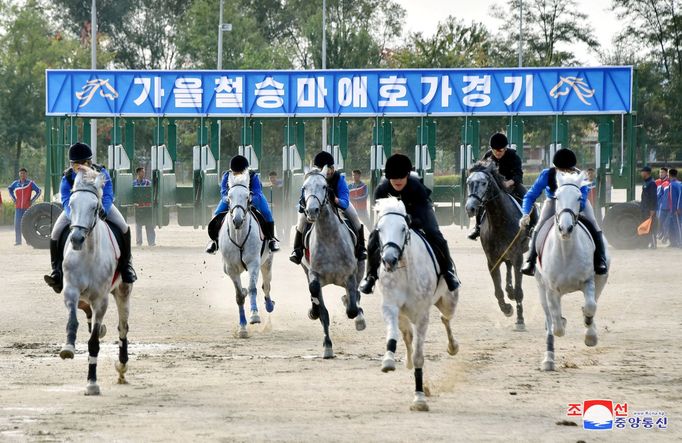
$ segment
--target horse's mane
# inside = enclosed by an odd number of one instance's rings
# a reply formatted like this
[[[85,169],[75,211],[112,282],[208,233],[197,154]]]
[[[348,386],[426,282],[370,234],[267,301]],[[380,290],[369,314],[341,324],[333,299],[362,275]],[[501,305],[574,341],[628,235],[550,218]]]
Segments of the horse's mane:
[[[389,195],[389,197],[376,200],[375,204],[374,209],[377,213],[388,212],[395,212],[406,215],[406,209],[402,201],[395,197]]]
[[[236,175],[234,174],[230,174],[230,187],[234,186],[235,185],[241,185],[246,187],[249,188],[250,182],[250,175],[247,173],[243,173],[241,174]]]
[[[476,172],[486,172],[490,174],[495,180],[499,189],[508,193],[507,189],[504,185],[505,178],[499,172],[498,168],[495,163],[489,160],[480,160],[469,169],[469,174]]]
[[[74,188],[87,187],[91,187],[96,189],[100,194],[104,185],[104,179],[98,180],[100,176],[100,172],[93,168],[88,167],[84,165],[80,165],[78,168],[75,180],[74,181]]]
[[[322,175],[326,177],[327,167],[327,166],[321,169],[317,167],[314,166],[305,174],[304,179],[308,179],[310,176],[315,175]]]

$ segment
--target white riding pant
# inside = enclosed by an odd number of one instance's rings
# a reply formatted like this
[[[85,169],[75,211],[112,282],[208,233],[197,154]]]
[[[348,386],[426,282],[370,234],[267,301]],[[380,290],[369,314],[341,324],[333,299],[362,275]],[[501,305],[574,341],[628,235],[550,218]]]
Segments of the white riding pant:
[[[556,212],[555,208],[556,200],[548,198],[543,204],[538,223],[538,229],[542,224],[546,220],[554,216]],[[598,232],[601,232],[601,229],[595,218],[594,211],[589,200],[588,200],[580,213],[580,215],[592,223],[592,224]]]
[[[124,218],[116,206],[112,205],[105,219],[111,222],[120,229],[123,234],[124,234],[128,231],[129,227]],[[53,226],[51,234],[51,240],[57,240],[60,238],[62,231],[70,225],[71,221],[64,210],[58,218]]]
[[[355,232],[358,233],[362,227],[362,224],[356,211],[352,204],[349,204],[347,208],[342,211],[344,218],[349,220]],[[305,213],[299,213],[297,228],[298,233],[303,233],[305,229],[306,224],[308,223],[306,218]]]

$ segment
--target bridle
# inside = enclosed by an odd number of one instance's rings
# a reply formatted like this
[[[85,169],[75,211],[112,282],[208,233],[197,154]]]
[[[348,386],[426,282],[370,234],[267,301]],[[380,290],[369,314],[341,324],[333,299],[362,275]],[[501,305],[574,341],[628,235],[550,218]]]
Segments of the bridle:
[[[562,210],[555,214],[555,223],[558,227],[560,217],[563,213],[567,213],[571,215],[572,221],[572,227],[575,227],[577,225],[579,216],[570,208],[563,208]],[[561,185],[556,189],[565,186],[572,186],[576,188],[580,191],[581,187],[573,183],[565,183]]]
[[[482,198],[477,194],[473,193],[469,193],[468,198],[473,198],[479,201],[481,206],[485,206],[488,203],[496,199],[501,195],[501,191],[498,186],[497,192],[490,198],[486,198],[490,192],[493,186],[488,186]],[[486,171],[475,171],[480,172],[484,174],[488,178],[488,182],[496,182],[494,177],[490,173]],[[468,181],[467,179],[467,183],[471,183]]]
[[[88,236],[90,232],[94,229],[99,217],[100,209],[102,208],[102,204],[98,193],[92,190],[88,189],[76,189],[71,192],[71,196],[72,195],[78,192],[87,192],[92,194],[97,197],[98,203],[94,211],[93,224],[89,227],[79,225],[71,224],[69,229],[79,228],[84,231],[84,236]]]
[[[239,209],[243,212],[243,216],[246,218],[248,211],[244,206],[240,205],[235,205],[230,207],[229,212],[230,216],[233,217],[234,215],[234,211],[238,209]],[[240,184],[235,184],[230,187],[232,190],[232,188],[241,187],[246,189],[249,190],[249,189],[246,185]]]
[[[384,250],[390,247],[392,247],[399,251],[398,260],[401,261],[405,248],[409,242],[410,236],[409,219],[407,215],[397,212],[388,212],[381,215],[377,221],[377,224],[383,218],[389,215],[399,216],[399,217],[403,218],[407,226],[404,237],[402,246],[394,242],[383,243],[381,247],[381,254],[383,254]]]
[[[327,187],[325,184],[325,195],[323,199],[321,201],[319,198],[316,194],[311,194],[305,198],[304,202],[307,208],[308,202],[311,198],[314,198],[319,203],[320,207],[321,208],[325,206],[329,201],[328,196]],[[311,176],[316,175],[321,177],[324,179],[326,184],[326,178],[323,174],[319,173],[310,173],[306,179]]]
[[[229,213],[230,217],[233,217],[233,214],[236,209],[239,209],[243,211],[245,220],[248,224],[248,230],[241,244],[238,243],[231,237],[229,228],[227,231],[227,236],[231,243],[239,249],[240,255],[240,260],[245,270],[249,270],[243,260],[244,247],[250,236],[252,229],[252,224],[248,218],[250,215],[248,211],[244,206],[240,205],[235,205],[230,208]],[[232,189],[238,187],[242,187],[248,190],[250,189],[247,186],[242,184],[234,184],[229,188]],[[235,230],[239,229],[235,227]],[[250,196],[249,199],[250,202]]]

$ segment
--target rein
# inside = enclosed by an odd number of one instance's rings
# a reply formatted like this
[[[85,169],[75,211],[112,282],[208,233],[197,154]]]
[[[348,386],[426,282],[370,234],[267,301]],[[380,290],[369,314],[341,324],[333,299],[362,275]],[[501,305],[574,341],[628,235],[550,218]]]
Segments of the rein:
[[[478,194],[470,193],[466,198],[473,198],[479,201],[481,205],[485,206],[487,204],[493,201],[498,198],[502,195],[502,190],[497,185],[497,191],[493,197],[489,198],[485,198],[488,194],[492,188],[493,187],[488,187],[482,199]],[[496,185],[497,183],[495,179],[489,172],[485,171],[476,171],[481,172],[487,176],[490,182],[494,182]]]
[[[381,253],[387,248],[392,247],[398,250],[399,252],[398,260],[400,261],[404,253],[405,248],[409,242],[410,238],[410,230],[407,215],[401,213],[395,212],[388,212],[381,215],[377,221],[377,222],[387,215],[394,215],[403,218],[408,226],[404,239],[402,246],[401,246],[394,242],[389,242],[382,244]]]
[[[558,226],[560,216],[564,213],[571,215],[572,221],[572,227],[575,227],[577,225],[579,217],[571,208],[563,208],[562,210],[555,214],[555,222]],[[573,183],[565,183],[558,187],[567,186],[572,186],[576,188],[580,191],[581,187]]]
[[[85,232],[85,236],[88,236],[97,223],[99,217],[99,213],[101,205],[100,197],[98,193],[89,189],[76,189],[70,194],[74,194],[78,192],[87,192],[92,194],[96,196],[98,200],[98,204],[94,211],[94,219],[92,225],[88,227],[72,224],[70,225],[70,229],[77,228],[82,228]]]
[[[227,236],[231,243],[239,249],[240,257],[240,261],[243,265],[244,269],[248,271],[248,269],[243,259],[244,246],[248,240],[252,230],[252,226],[251,219],[252,215],[246,208],[241,205],[235,205],[229,209],[229,215],[233,218],[233,214],[236,209],[241,209],[244,214],[245,220],[248,224],[248,230],[246,235],[244,239],[241,244],[237,243],[230,235],[230,229],[227,230]],[[242,187],[248,190],[249,188],[242,184],[236,184],[231,186],[231,188]],[[237,230],[236,226],[234,230]],[[229,224],[232,225],[232,222]]]

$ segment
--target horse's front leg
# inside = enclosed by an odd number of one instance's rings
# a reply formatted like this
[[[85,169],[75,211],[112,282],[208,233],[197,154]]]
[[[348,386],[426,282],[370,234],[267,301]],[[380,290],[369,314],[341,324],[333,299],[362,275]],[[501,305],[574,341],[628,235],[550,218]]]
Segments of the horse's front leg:
[[[435,304],[441,313],[441,320],[445,327],[448,340],[448,353],[451,355],[456,355],[459,349],[458,341],[454,338],[451,327],[451,321],[454,316],[455,311],[458,299],[458,291],[451,292],[449,291],[443,291],[443,294]]]
[[[248,287],[250,302],[250,309],[251,313],[249,323],[252,324],[257,324],[261,322],[261,320],[258,312],[257,301],[257,284],[258,276],[260,269],[260,264],[254,261],[250,264],[248,273],[249,277],[249,287]]]
[[[515,327],[515,331],[524,331],[526,330],[522,304],[524,296],[522,285],[523,274],[521,273],[522,261],[522,254],[515,262],[513,265],[514,281],[514,293],[516,304],[517,317]]]
[[[130,306],[130,295],[132,288],[132,284],[122,283],[114,292],[116,302],[118,311],[119,323],[118,327],[119,335],[119,361],[114,365],[118,373],[118,384],[126,384],[125,374],[127,370],[128,354],[128,344],[127,335],[129,328],[128,322]]]
[[[541,368],[544,371],[555,371],[554,350],[553,320],[549,307],[547,297],[547,292],[544,286],[541,282],[538,282],[538,290],[540,299],[545,315],[546,343],[546,349],[544,359]]]
[[[387,372],[395,370],[395,353],[396,351],[399,328],[398,324],[399,320],[399,307],[394,303],[384,300],[382,307],[382,312],[385,324],[386,324],[386,352],[383,358],[381,368],[382,372]]]
[[[79,304],[80,291],[67,283],[63,292],[65,305],[68,311],[68,317],[66,329],[66,342],[59,354],[62,359],[73,359],[75,354],[75,343],[77,335],[78,324],[77,315],[77,308]]]
[[[498,265],[496,269],[491,272],[491,277],[493,281],[495,290],[495,296],[498,302],[498,305],[505,316],[510,317],[513,313],[513,306],[505,302],[504,298],[504,294],[501,285],[501,273]],[[489,271],[494,265],[494,263],[488,262]]]
[[[108,304],[108,295],[106,292],[103,296],[99,296],[97,300],[92,301],[91,306],[93,310],[94,318],[94,326],[88,344],[88,351],[89,355],[88,362],[88,375],[85,395],[100,395],[100,389],[97,383],[97,361],[100,348],[100,325],[102,325],[103,318],[106,312]]]
[[[346,311],[348,318],[355,319],[355,324],[356,330],[361,331],[366,328],[366,322],[364,317],[364,313],[361,307],[358,306],[360,296],[357,280],[355,275],[353,272],[348,278],[346,282],[346,293],[348,298],[348,302],[346,307]]]
[[[512,270],[512,263],[508,260],[504,260],[506,271],[505,291],[509,300],[514,301],[515,299],[515,295],[513,291]]]
[[[263,282],[262,287],[264,294],[265,304],[266,310],[269,314],[274,310],[275,302],[271,298],[270,293],[271,289],[272,273],[273,256],[271,252],[269,256],[262,264],[261,267],[261,273]]]
[[[598,340],[597,335],[597,329],[594,320],[594,315],[595,317],[597,307],[595,289],[595,282],[593,278],[586,282],[583,290],[585,301],[583,308],[584,322],[586,328],[584,341],[587,346],[595,346]]]
[[[239,329],[238,334],[239,338],[248,338],[248,332],[246,328],[247,323],[244,306],[245,301],[246,297],[246,291],[242,288],[240,275],[239,272],[230,271],[229,276],[233,283],[235,290],[235,294],[236,302],[238,306],[239,314]]]
[[[414,342],[414,349],[413,358],[415,382],[415,396],[410,409],[414,411],[427,411],[429,410],[423,385],[424,346],[424,343],[428,327],[429,313],[427,309],[417,321],[415,328],[416,336]]]
[[[309,289],[311,296],[313,307],[317,306],[317,312],[324,331],[324,338],[323,345],[324,349],[323,358],[328,359],[334,357],[332,342],[329,335],[329,322],[330,324],[329,314],[324,303],[319,275],[311,271],[309,274]],[[314,307],[308,315],[312,318]]]
[[[561,298],[561,294],[557,291],[552,290],[548,288],[546,291],[547,295],[546,296],[551,317],[552,317],[553,327],[553,334],[558,337],[561,337],[565,335],[566,319],[562,317]]]

